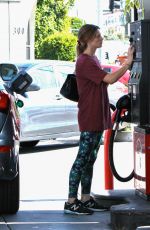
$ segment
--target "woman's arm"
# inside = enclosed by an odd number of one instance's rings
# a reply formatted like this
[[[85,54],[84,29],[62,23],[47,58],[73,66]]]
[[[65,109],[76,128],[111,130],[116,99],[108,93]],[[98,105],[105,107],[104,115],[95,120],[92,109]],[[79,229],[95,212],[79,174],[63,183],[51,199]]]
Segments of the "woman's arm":
[[[133,56],[134,50],[135,50],[133,46],[131,46],[130,48],[129,46],[128,53],[128,57],[126,61],[120,69],[112,73],[107,74],[104,78],[103,81],[107,83],[107,84],[111,84],[115,83],[118,79],[122,77],[129,68],[131,65],[133,60]]]

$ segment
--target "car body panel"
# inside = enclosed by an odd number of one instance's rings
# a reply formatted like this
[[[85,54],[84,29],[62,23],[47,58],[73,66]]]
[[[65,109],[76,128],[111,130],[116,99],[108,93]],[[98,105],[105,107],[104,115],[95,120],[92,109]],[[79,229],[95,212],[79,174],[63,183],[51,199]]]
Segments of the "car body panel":
[[[39,134],[40,132],[40,135],[47,135],[52,132],[57,133],[65,132],[65,130],[67,130],[66,126],[66,122],[64,122],[66,119],[65,107],[64,100],[63,98],[59,100],[57,99],[55,90],[50,92],[49,88],[48,90],[42,90],[36,91],[36,95],[32,92],[28,92],[28,96],[24,102],[24,107],[20,109],[21,121],[21,135],[24,136],[34,136]]]
[[[15,65],[9,62],[5,63],[0,63],[0,213],[7,214],[13,214],[17,212],[19,208],[20,195],[19,170],[19,159],[20,137],[20,115],[18,109],[19,104],[18,103],[18,94],[24,94],[25,90],[31,85],[32,79],[26,72],[19,72]]]
[[[15,103],[15,99],[13,95],[8,95],[9,99],[9,108],[5,111],[0,111],[0,117],[1,121],[0,128],[0,180],[11,180],[15,178],[18,173],[17,164],[18,166],[19,146],[20,126],[19,114]],[[1,152],[1,148],[5,147],[9,146],[10,147],[9,151],[5,153]],[[7,95],[7,91],[3,91],[6,95]]]
[[[103,70],[104,70],[109,73],[111,73],[117,71],[119,69],[120,69],[121,66],[119,65],[103,64],[101,66]],[[130,75],[130,71],[128,69],[126,72],[118,81],[122,83],[127,86],[128,84],[129,79]]]
[[[130,76],[130,72],[128,70],[118,81],[113,84],[109,85],[108,88],[108,93],[110,104],[112,104],[114,107],[116,104],[116,103],[120,97],[121,97],[126,94],[128,94],[128,81]],[[118,70],[122,66],[116,65],[106,64],[102,64],[101,66],[103,70],[109,73],[112,73]]]
[[[39,140],[52,138],[64,136],[70,136],[79,134],[77,118],[77,103],[72,102],[64,98],[60,93],[60,88],[64,81],[67,75],[68,71],[72,71],[72,66],[60,64],[56,65],[52,62],[43,62],[42,64],[36,65],[29,67],[27,71],[33,77],[33,82],[41,88],[36,91],[31,92],[27,92],[25,98],[19,96],[20,99],[24,101],[24,107],[20,109],[21,123],[21,141]]]

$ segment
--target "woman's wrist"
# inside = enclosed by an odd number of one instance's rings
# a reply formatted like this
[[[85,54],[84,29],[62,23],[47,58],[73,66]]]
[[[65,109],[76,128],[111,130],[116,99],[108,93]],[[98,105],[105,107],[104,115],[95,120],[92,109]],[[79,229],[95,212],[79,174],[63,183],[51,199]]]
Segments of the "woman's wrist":
[[[131,64],[132,63],[128,63],[126,61],[123,65],[123,66],[127,66],[127,68],[130,68]]]

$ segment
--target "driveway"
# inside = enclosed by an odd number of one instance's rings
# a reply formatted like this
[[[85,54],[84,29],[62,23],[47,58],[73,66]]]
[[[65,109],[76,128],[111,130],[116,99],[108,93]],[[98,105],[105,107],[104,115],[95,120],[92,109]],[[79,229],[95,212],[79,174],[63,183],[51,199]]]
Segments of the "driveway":
[[[21,189],[20,196],[20,211],[15,215],[4,215],[0,216],[0,230],[28,230],[33,229],[48,230],[79,230],[83,229],[90,230],[107,230],[112,229],[110,225],[110,211],[95,213],[90,216],[79,216],[67,215],[63,213],[63,209],[64,203],[67,198],[68,186],[68,174],[74,159],[78,150],[78,143],[77,139],[68,140],[44,141],[39,143],[35,148],[31,148],[27,150],[21,148],[20,155],[20,184]],[[128,173],[132,168],[133,159],[132,158],[132,142],[116,142],[116,158],[119,158],[116,162],[121,173]],[[103,145],[102,145],[99,152],[98,158],[95,164],[92,188],[92,194],[101,194],[104,190],[104,177],[103,154]],[[126,183],[122,183],[114,180],[114,185],[115,189],[128,189],[133,188],[133,180]],[[124,166],[124,160],[131,162],[125,170]]]

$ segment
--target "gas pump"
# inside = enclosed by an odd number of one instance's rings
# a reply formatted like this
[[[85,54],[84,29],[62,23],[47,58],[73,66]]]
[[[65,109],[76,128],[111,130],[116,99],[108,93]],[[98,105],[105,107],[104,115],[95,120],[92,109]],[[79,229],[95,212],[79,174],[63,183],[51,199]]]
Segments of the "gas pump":
[[[135,54],[130,76],[129,85],[129,93],[131,96],[131,122],[136,124],[133,135],[134,149],[134,183],[135,189],[137,194],[148,200],[150,199],[150,20],[139,20],[141,21],[136,21],[130,24],[130,41],[135,47]]]
[[[132,64],[129,83],[128,81],[129,94],[119,99],[116,105],[116,112],[114,115],[114,122],[113,129],[108,131],[110,135],[106,135],[106,139],[109,139],[105,142],[109,145],[109,158],[111,170],[113,174],[118,180],[122,182],[126,182],[130,180],[134,177],[134,183],[135,189],[137,194],[149,200],[150,200],[150,20],[141,20],[130,23],[130,41],[131,45],[134,45],[135,49],[134,59]],[[117,172],[113,157],[113,147],[116,134],[118,130],[119,123],[125,121],[130,122],[136,125],[134,129],[133,137],[134,147],[134,169],[129,176],[123,177]]]

